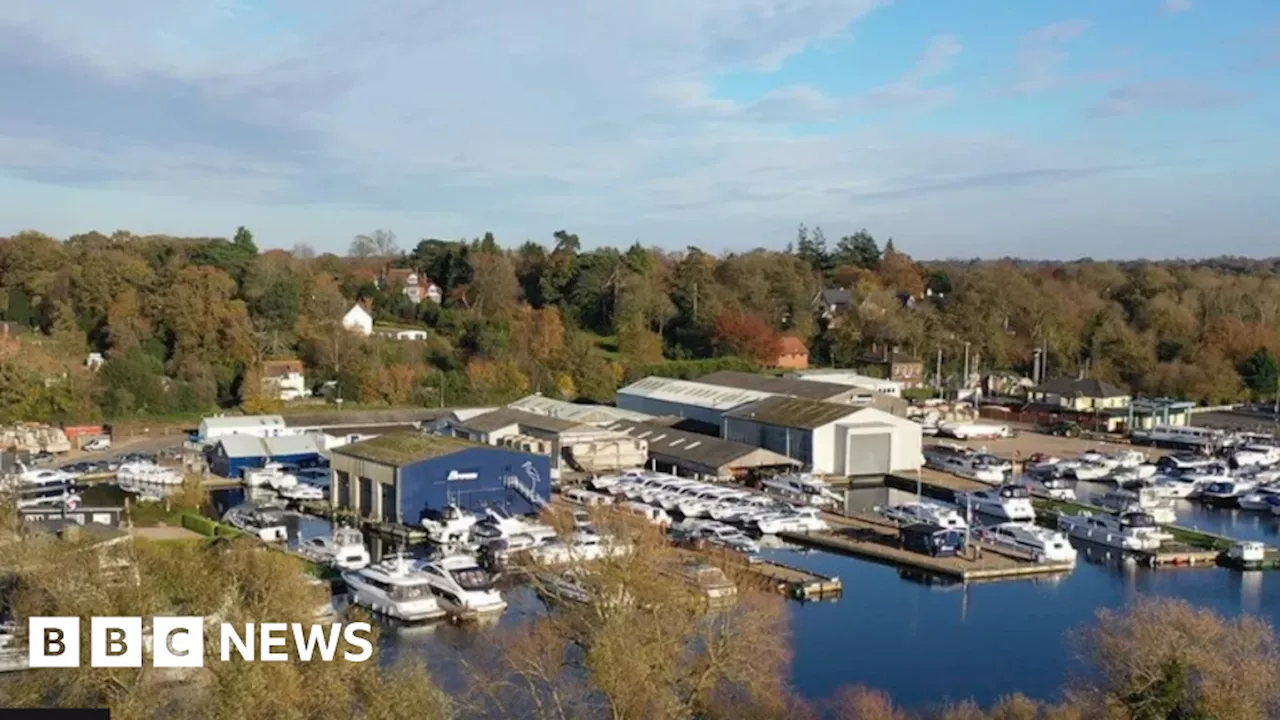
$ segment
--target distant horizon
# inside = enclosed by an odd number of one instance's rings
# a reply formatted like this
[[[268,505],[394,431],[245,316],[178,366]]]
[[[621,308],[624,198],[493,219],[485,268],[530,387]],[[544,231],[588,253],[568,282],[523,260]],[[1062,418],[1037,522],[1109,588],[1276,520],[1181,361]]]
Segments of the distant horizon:
[[[343,252],[354,235],[378,228],[431,228],[434,236],[456,238],[486,226],[500,239],[548,241],[554,228],[577,233],[586,248],[639,242],[672,250],[694,244],[716,253],[785,245],[798,222],[825,227],[831,240],[864,227],[921,258],[1018,257],[1048,260],[1197,257],[1206,251],[1246,257],[1275,251],[1280,210],[1280,8],[1272,4],[1169,0],[934,3],[926,0],[724,0],[714,3],[568,4],[540,13],[512,0],[450,5],[388,0],[376,8],[327,0],[230,0],[212,5],[140,0],[121,7],[88,0],[0,8],[0,85],[0,228],[41,230],[61,238],[90,225],[191,236],[249,226],[267,247],[309,244],[319,252]]]

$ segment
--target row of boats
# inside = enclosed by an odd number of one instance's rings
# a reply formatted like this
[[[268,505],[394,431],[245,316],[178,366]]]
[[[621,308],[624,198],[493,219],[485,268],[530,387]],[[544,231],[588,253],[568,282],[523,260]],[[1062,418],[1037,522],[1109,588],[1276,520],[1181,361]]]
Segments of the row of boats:
[[[595,477],[587,482],[592,490],[624,503],[623,507],[665,524],[671,524],[671,514],[677,514],[684,520],[707,520],[735,526],[760,535],[772,535],[788,532],[802,533],[825,530],[830,526],[821,518],[821,508],[829,506],[843,498],[817,476],[801,473],[778,476],[762,482],[763,493],[736,487],[730,487],[653,471],[634,469],[613,475]],[[664,514],[658,515],[647,509],[660,509]],[[701,527],[717,527],[704,523]]]
[[[0,481],[0,489],[14,495],[19,508],[55,506],[73,509],[81,503],[80,478],[87,473],[74,469],[42,468],[30,469],[19,463],[18,470]],[[182,484],[184,477],[182,472],[174,468],[159,465],[151,461],[132,461],[122,463],[114,470],[118,486],[125,492],[149,498],[158,497],[164,490]]]
[[[279,463],[269,462],[261,468],[245,469],[242,473],[242,482],[248,487],[253,489],[264,488],[272,490],[283,499],[290,501],[323,500],[328,496],[329,472],[327,468],[300,469],[288,468]]]

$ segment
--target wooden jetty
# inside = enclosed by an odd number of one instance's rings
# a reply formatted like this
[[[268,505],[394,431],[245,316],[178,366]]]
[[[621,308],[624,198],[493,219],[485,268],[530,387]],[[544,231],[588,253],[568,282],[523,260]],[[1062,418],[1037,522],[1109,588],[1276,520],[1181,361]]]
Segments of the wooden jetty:
[[[349,513],[336,513],[328,501],[303,500],[296,503],[297,507],[304,513],[332,520],[339,519],[356,525],[363,531],[406,544],[424,543],[427,539],[426,529],[394,523],[387,523],[354,516]]]
[[[1075,564],[1066,562],[1036,562],[1027,554],[1008,548],[973,541],[971,554],[948,557],[934,557],[903,548],[900,543],[898,525],[886,519],[824,513],[824,519],[833,526],[831,531],[804,533],[781,533],[780,537],[795,543],[846,554],[899,567],[904,567],[965,581],[990,580],[1069,572]]]

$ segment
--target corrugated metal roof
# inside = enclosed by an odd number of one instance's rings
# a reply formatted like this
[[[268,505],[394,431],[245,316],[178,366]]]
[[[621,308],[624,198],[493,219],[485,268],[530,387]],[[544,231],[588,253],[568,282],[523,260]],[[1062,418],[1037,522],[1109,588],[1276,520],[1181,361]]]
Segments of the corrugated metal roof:
[[[730,409],[772,396],[771,393],[728,387],[706,383],[651,376],[618,390],[619,395],[628,395],[719,410]]]
[[[275,457],[316,453],[321,453],[320,439],[313,435],[298,435],[263,438],[247,435],[231,435],[218,440],[228,458],[242,458]]]
[[[227,416],[202,418],[202,423],[206,428],[223,430],[228,429],[271,427],[283,428],[285,424],[283,417],[279,415],[258,415],[254,416]]]
[[[806,399],[774,396],[726,413],[727,417],[747,420],[780,426],[804,429],[812,429],[828,424],[857,413],[860,409],[847,405]]]
[[[651,420],[652,416],[642,413],[623,409],[607,405],[581,404],[538,395],[529,395],[508,405],[509,408],[542,415],[595,425],[606,425],[613,422],[626,421],[641,422]]]
[[[582,423],[523,411],[511,408],[501,408],[458,423],[458,427],[472,432],[489,433],[513,425],[517,425],[557,433],[565,432],[585,427]]]
[[[758,391],[772,394],[820,400],[846,396],[855,389],[844,385],[811,380],[805,380],[734,371],[721,371],[699,377],[698,382],[721,386]]]
[[[781,465],[801,465],[798,461],[768,450],[736,442],[702,434],[678,430],[658,424],[630,421],[619,421],[608,426],[608,429],[626,433],[634,438],[646,440],[650,455],[663,456],[710,468],[731,467],[755,467]]]

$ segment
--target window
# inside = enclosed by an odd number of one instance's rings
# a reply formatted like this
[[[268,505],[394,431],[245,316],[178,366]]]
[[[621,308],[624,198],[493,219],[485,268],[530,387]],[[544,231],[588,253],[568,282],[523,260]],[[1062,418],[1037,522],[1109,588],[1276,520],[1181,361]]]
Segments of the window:
[[[374,497],[373,482],[370,478],[359,477],[359,512],[362,517],[369,518],[373,516],[373,501]]]

